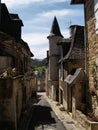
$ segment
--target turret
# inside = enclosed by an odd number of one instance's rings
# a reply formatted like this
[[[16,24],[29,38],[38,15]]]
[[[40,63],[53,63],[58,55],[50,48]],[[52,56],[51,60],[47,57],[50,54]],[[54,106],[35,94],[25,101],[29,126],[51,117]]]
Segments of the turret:
[[[51,89],[55,91],[55,92],[52,92],[53,95],[56,95],[56,91],[57,87],[58,87],[59,75],[59,68],[58,63],[60,56],[60,49],[58,45],[56,44],[60,41],[59,40],[63,38],[62,34],[61,34],[60,30],[56,17],[54,17],[54,18],[51,29],[49,36],[47,37],[49,40],[49,78],[51,82],[53,88]]]
[[[56,36],[63,37],[63,36],[60,31],[59,25],[56,17],[54,17],[54,18],[51,29],[49,36],[47,38],[54,36]]]

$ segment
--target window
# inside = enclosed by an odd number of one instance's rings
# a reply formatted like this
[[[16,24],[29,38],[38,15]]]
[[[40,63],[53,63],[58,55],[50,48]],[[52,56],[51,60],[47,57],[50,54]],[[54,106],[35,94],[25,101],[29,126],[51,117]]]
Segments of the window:
[[[98,34],[98,0],[94,0],[94,6],[95,18],[95,24],[96,34]]]

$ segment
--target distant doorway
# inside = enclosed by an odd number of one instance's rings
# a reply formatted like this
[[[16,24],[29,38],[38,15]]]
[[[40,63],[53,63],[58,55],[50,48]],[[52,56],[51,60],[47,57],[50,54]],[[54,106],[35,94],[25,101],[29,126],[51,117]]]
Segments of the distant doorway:
[[[63,104],[63,92],[60,88],[60,104]]]
[[[71,112],[72,112],[72,87],[69,87],[68,85],[68,93],[67,91],[68,95],[68,111]]]

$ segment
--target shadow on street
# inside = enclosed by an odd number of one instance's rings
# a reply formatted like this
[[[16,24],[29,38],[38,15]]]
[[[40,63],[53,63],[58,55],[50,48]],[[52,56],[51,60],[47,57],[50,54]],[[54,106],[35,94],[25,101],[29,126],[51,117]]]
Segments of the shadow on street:
[[[23,113],[20,124],[21,126],[21,130],[65,130],[65,128],[62,123],[57,117],[54,112],[51,108],[50,104],[47,102],[45,98],[42,94],[42,93],[38,94],[37,93],[36,97],[32,97],[31,101],[29,103],[26,107],[26,108]]]
[[[55,119],[51,116],[51,111],[53,110],[49,107],[45,106],[35,105],[34,108],[31,120],[28,130],[35,130],[36,125],[37,127],[40,126],[42,127],[41,130],[44,130],[44,125],[47,125],[56,123]]]

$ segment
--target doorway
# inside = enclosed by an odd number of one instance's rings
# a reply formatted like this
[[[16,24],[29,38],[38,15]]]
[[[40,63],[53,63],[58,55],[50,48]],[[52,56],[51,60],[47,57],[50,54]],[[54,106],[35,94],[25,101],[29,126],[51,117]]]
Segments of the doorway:
[[[63,104],[63,92],[60,88],[60,104]]]

